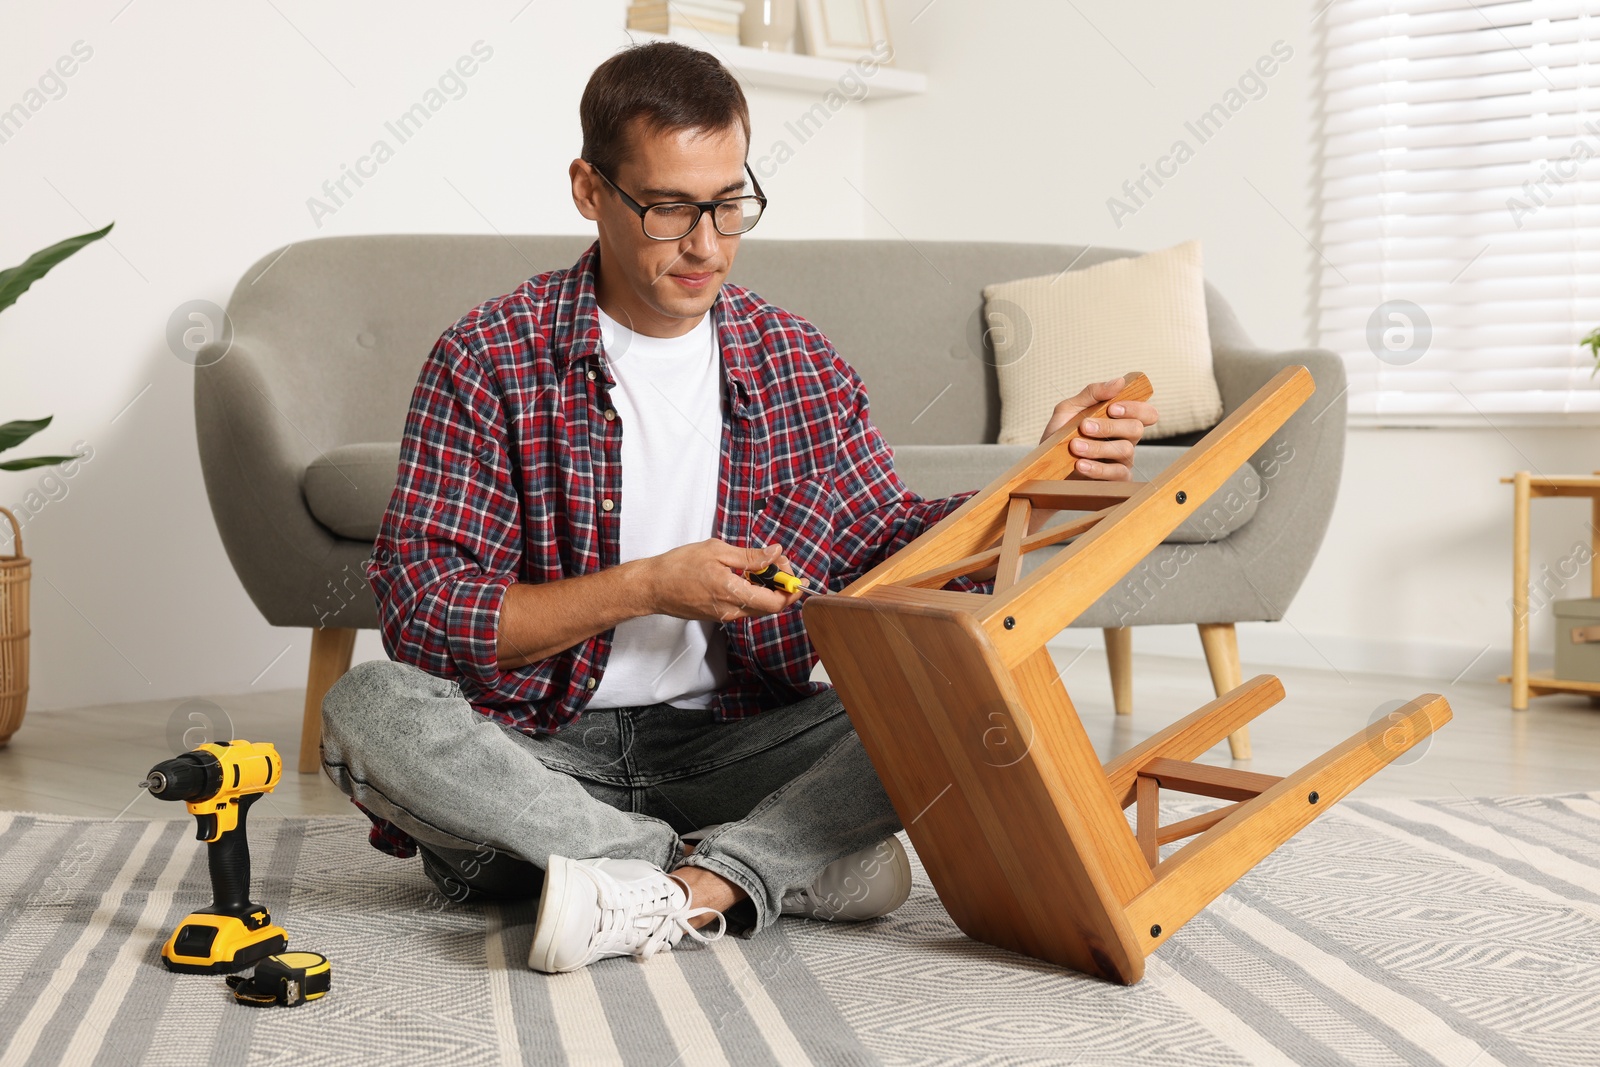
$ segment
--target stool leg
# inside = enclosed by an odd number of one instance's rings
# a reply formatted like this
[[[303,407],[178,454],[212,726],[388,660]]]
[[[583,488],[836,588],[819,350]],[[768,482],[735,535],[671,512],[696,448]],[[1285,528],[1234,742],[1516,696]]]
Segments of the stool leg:
[[[1103,628],[1115,712],[1119,715],[1132,715],[1131,627],[1127,627]]]
[[[357,628],[317,627],[313,632],[298,763],[299,773],[317,773],[321,768],[320,744],[321,740],[321,708],[324,697],[334,684],[350,668]]]
[[[1242,684],[1242,673],[1234,624],[1197,624],[1216,695],[1221,696]],[[1243,726],[1229,735],[1230,754],[1234,760],[1250,760],[1252,753],[1248,726]]]

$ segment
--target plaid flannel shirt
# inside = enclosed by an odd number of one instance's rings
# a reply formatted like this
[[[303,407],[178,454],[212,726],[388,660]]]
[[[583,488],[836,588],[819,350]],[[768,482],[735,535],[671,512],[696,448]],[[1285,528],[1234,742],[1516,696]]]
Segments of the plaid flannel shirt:
[[[440,336],[422,370],[407,414],[396,485],[365,571],[378,599],[384,647],[389,656],[454,682],[477,711],[528,733],[553,732],[578,718],[604,671],[614,632],[607,630],[545,659],[507,670],[497,666],[498,621],[506,588],[514,582],[537,584],[594,572],[618,564],[621,509],[653,506],[645,489],[622,493],[619,419],[608,417],[607,391],[615,384],[602,347],[595,294],[600,252],[597,242],[569,269],[542,274],[472,310]],[[973,493],[928,501],[913,493],[894,472],[891,451],[868,418],[868,398],[860,378],[813,325],[729,283],[711,308],[724,366],[724,410],[715,537],[742,547],[778,542],[801,576],[836,592],[964,503]],[[725,722],[794,703],[828,687],[809,678],[818,657],[805,635],[799,603],[775,615],[726,622],[728,681],[710,707]],[[372,845],[397,856],[413,856],[416,843],[403,831],[362,808],[373,822]],[[948,588],[984,589],[963,577]]]

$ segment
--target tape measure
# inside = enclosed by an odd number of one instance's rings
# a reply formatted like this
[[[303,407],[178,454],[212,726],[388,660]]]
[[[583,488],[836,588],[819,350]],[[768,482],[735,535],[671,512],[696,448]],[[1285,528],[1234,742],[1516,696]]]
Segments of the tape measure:
[[[293,951],[268,956],[257,965],[252,976],[230,975],[225,979],[238,1002],[252,1006],[295,1006],[324,996],[330,988],[331,966],[327,958],[315,952]]]

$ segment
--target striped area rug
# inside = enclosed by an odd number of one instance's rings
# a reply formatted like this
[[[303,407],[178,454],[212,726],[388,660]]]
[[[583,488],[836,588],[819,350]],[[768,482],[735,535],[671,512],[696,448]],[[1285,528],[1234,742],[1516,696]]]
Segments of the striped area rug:
[[[1600,1064],[1600,794],[1482,799],[1347,801],[1313,824],[1193,921],[1151,959],[1141,985],[1116,987],[965,940],[953,927],[919,868],[915,895],[894,917],[855,926],[786,919],[757,938],[682,948],[645,963],[618,959],[554,978],[525,969],[534,906],[450,905],[434,892],[416,860],[396,861],[367,847],[364,818],[260,818],[252,823],[255,893],[291,933],[290,947],[321,951],[334,961],[333,993],[298,1009],[249,1009],[233,1003],[220,977],[172,975],[159,965],[159,943],[185,913],[210,901],[204,858],[190,821],[99,820],[0,812],[0,1067],[45,1064],[624,1064],[659,1067],[675,1064],[1436,1064],[1464,1067]]]

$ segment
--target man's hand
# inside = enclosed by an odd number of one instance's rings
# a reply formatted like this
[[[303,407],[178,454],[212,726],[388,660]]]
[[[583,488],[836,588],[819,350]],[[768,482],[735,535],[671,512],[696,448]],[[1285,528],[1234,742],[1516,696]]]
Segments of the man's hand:
[[[1079,436],[1069,446],[1076,459],[1076,470],[1087,478],[1099,480],[1130,480],[1135,445],[1141,438],[1145,427],[1157,422],[1157,409],[1149,402],[1128,401],[1115,403],[1108,410],[1109,418],[1085,420],[1079,427]],[[1089,385],[1078,394],[1057,404],[1040,440],[1045,440],[1085,409],[1113,398],[1127,383],[1120,377],[1109,381]]]
[[[791,574],[796,572],[775,543],[761,549],[736,547],[716,538],[683,546],[645,560],[651,612],[685,619],[726,622],[734,619],[767,616],[786,609],[800,599],[802,592],[786,594],[752,583],[743,576],[745,571],[760,570],[772,562]]]

